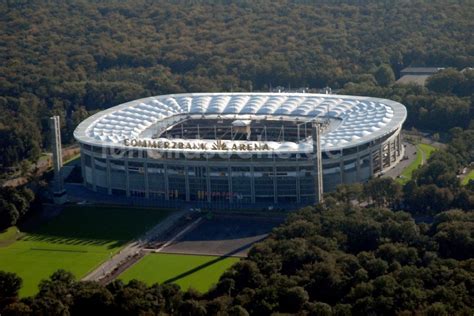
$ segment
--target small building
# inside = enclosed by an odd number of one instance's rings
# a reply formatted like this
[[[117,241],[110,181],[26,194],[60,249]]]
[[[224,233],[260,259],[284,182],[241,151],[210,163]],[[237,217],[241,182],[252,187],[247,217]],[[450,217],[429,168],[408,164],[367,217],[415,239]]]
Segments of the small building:
[[[404,84],[408,84],[412,83],[417,84],[423,86],[425,85],[427,79],[434,74],[445,68],[437,67],[408,67],[403,69],[400,73],[401,77],[395,82],[397,83]]]
[[[445,68],[439,67],[407,67],[400,71],[401,76],[408,75],[427,75],[429,76],[434,74]]]

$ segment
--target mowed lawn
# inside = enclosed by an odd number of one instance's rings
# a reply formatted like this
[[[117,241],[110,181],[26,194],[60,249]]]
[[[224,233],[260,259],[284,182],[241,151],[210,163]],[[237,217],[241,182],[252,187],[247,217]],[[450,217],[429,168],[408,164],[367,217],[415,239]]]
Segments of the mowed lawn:
[[[206,292],[211,286],[217,282],[226,269],[241,259],[230,257],[202,256],[157,253],[159,254],[148,254],[119,277],[125,282],[135,279],[140,280],[150,285],[154,283],[177,283],[184,291],[191,287],[201,292]]]
[[[12,226],[0,232],[0,245],[3,243],[9,243],[13,241],[16,237],[16,236],[20,235],[20,234],[17,227],[16,226]]]
[[[411,180],[412,178],[413,171],[420,167],[431,155],[435,150],[436,152],[436,147],[428,144],[416,144],[417,150],[417,154],[415,160],[409,165],[404,169],[397,181],[402,184],[405,184]]]
[[[461,183],[462,185],[466,185],[468,184],[470,180],[474,180],[474,169],[470,171],[463,179]]]
[[[437,150],[437,148],[433,146],[428,144],[420,143],[419,145],[418,143],[418,148],[419,148],[424,152],[426,161],[428,158],[429,160],[429,158],[433,152]]]
[[[165,211],[149,209],[110,207],[76,206],[70,206],[59,215],[35,230],[27,233],[19,240],[0,248],[0,270],[17,273],[23,280],[23,286],[20,292],[21,296],[35,295],[40,281],[47,278],[58,269],[64,269],[73,273],[77,278],[81,278],[120,249],[130,240],[138,236],[155,225],[168,215],[170,211]],[[4,233],[11,234],[10,230]]]

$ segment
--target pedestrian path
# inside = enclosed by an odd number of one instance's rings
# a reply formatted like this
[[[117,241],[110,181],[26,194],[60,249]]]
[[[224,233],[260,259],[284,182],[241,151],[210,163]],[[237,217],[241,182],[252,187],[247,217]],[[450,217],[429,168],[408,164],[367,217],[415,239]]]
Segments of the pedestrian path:
[[[109,259],[87,275],[81,280],[86,281],[98,281],[117,269],[135,256],[137,256],[147,243],[153,240],[159,234],[168,230],[182,217],[188,212],[185,210],[180,210],[173,213],[137,239],[130,242],[116,254],[111,254]]]

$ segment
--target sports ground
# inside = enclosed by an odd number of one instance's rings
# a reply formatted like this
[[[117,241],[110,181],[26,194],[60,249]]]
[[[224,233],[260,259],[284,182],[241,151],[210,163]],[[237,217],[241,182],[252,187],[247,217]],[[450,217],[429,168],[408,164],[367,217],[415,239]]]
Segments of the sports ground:
[[[127,242],[141,235],[169,215],[170,211],[140,208],[125,208],[109,206],[69,206],[57,216],[33,230],[19,233],[16,227],[12,227],[0,233],[0,270],[14,272],[24,280],[19,295],[23,297],[37,294],[39,281],[46,279],[58,269],[62,269],[72,272],[79,280],[125,246]],[[150,253],[118,277],[125,281],[137,279],[150,284],[157,282],[162,283],[176,283],[183,289],[193,288],[201,292],[205,292],[216,283],[224,271],[244,256],[252,244],[263,238],[276,226],[282,222],[281,218],[277,219],[253,217],[236,217],[219,216],[204,220],[193,230],[165,249],[165,253]]]
[[[201,292],[207,291],[212,285],[216,283],[224,271],[239,260],[239,258],[229,257],[187,255],[156,253],[150,253],[133,266],[123,273],[119,278],[126,282],[135,279],[140,280],[148,284],[159,283],[177,283],[184,291],[189,288],[193,288]]]
[[[272,216],[249,216],[227,215],[220,214],[203,220],[196,226],[174,242],[162,249],[160,253],[149,253],[137,263],[120,275],[119,279],[126,281],[137,279],[149,284],[156,282],[163,283],[177,283],[184,291],[191,287],[203,293],[217,282],[224,271],[239,260],[239,257],[245,257],[253,244],[263,239],[277,226],[283,222],[284,217]]]
[[[79,279],[85,275],[120,249],[130,240],[138,236],[155,225],[169,214],[169,212],[150,209],[107,207],[77,206],[70,206],[59,215],[47,223],[22,235],[19,240],[8,242],[8,239],[18,235],[10,229],[0,234],[3,240],[0,246],[0,270],[17,273],[23,280],[23,285],[20,291],[21,296],[35,295],[40,281],[47,278],[58,269],[64,269],[73,273]]]

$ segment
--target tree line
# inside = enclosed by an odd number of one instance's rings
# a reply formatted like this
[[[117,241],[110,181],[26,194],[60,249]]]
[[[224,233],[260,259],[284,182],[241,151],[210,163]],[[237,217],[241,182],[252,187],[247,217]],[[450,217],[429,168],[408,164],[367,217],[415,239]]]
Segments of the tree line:
[[[428,78],[425,87],[415,84],[401,84],[395,83],[392,69],[387,65],[381,65],[371,74],[367,74],[355,77],[352,82],[346,84],[340,93],[352,95],[368,95],[390,99],[400,102],[407,107],[407,119],[404,125],[405,128],[414,128],[447,133],[453,128],[457,127],[466,128],[473,126],[474,110],[474,70],[466,70],[462,72],[452,68],[445,69]]]
[[[248,256],[228,269],[208,292],[200,293],[192,289],[184,290],[173,284],[148,284],[135,280],[126,283],[117,280],[105,286],[92,281],[77,281],[71,273],[60,270],[39,284],[39,293],[32,297],[18,298],[22,280],[13,273],[0,272],[0,312],[4,315],[165,315],[267,315],[283,313],[311,315],[471,315],[474,310],[474,275],[473,264],[474,242],[474,218],[472,212],[453,210],[439,213],[431,224],[415,222],[409,213],[371,206],[362,207],[351,204],[322,203],[315,207],[307,207],[290,215],[285,223],[273,231],[267,239],[253,246]]]
[[[35,205],[32,204],[35,199],[35,195],[32,190],[25,187],[13,188],[15,187],[0,187],[0,231],[11,226],[16,225],[18,221],[22,220]]]

